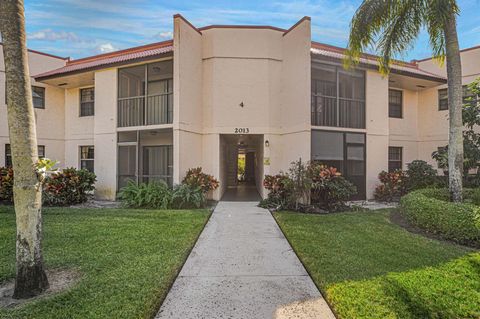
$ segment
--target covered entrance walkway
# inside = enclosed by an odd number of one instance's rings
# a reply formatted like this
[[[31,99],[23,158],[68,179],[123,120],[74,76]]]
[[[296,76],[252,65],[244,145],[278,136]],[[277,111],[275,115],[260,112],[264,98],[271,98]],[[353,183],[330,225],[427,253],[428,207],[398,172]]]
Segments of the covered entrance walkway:
[[[263,167],[263,148],[264,140],[263,135],[257,134],[221,134],[220,153],[221,167],[220,178],[224,185],[222,201],[257,201],[261,200],[261,194],[264,170]]]

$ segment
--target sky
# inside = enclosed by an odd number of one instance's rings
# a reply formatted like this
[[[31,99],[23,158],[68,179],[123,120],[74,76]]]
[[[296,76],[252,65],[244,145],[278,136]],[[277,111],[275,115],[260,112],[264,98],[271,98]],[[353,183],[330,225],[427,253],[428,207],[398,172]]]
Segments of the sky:
[[[25,0],[27,43],[29,48],[64,57],[79,58],[165,40],[172,39],[173,23],[173,14],[180,13],[197,27],[216,24],[270,25],[287,29],[304,16],[310,16],[312,20],[312,40],[320,42],[345,47],[348,39],[350,21],[362,0],[304,0],[300,1],[260,0],[239,0],[235,1],[219,0],[189,1],[180,0],[160,1],[128,0]],[[458,32],[461,49],[480,45],[480,0],[457,0],[461,10],[458,20]],[[431,56],[427,34],[423,30],[414,46],[403,55],[396,57],[404,60],[419,59]]]

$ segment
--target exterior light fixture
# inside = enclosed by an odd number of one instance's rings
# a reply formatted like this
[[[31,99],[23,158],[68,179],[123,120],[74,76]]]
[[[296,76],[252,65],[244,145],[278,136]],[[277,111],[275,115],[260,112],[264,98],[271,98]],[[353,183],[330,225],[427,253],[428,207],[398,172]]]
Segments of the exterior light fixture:
[[[269,141],[267,139],[265,142],[265,147],[269,147],[270,145]]]

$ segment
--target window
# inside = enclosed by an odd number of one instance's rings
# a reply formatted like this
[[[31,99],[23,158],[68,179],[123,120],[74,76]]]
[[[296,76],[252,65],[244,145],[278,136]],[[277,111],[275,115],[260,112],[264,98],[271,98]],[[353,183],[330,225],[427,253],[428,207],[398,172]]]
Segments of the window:
[[[5,144],[5,166],[7,167],[11,167],[12,165],[12,158],[10,144]],[[43,145],[38,145],[37,147],[38,157],[41,158],[45,158],[45,146]]]
[[[43,109],[45,108],[45,88],[36,86],[32,86],[32,92],[33,104],[34,108],[38,108]]]
[[[389,89],[389,117],[392,118],[402,118],[403,114],[402,109],[404,108],[402,107],[403,101],[403,92],[399,90]]]
[[[469,89],[468,85],[464,85],[462,88],[462,102],[463,104],[472,103],[477,103],[478,101],[478,96],[477,96]],[[438,90],[439,108],[440,112],[442,110],[448,110],[448,89],[446,88]]]
[[[342,67],[316,63],[312,66],[311,107],[311,119],[312,125],[325,126],[355,128],[365,128],[365,75],[363,71],[345,71]]]
[[[90,88],[80,89],[80,117],[89,116],[93,116],[94,114],[94,87]]]
[[[402,168],[402,147],[389,147],[388,154],[388,168],[389,172],[392,172],[396,170],[401,170]]]
[[[94,172],[94,146],[80,146],[80,167],[81,169],[85,169],[91,172]]]

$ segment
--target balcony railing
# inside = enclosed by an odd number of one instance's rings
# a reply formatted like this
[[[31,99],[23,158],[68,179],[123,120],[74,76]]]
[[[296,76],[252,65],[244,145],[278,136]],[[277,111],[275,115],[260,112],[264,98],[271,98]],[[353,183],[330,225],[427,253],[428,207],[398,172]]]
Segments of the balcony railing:
[[[150,95],[146,97],[142,96],[123,98],[118,99],[118,127],[124,127],[150,125],[167,124],[172,123],[173,117],[173,93],[162,93],[164,94]]]
[[[333,127],[356,128],[361,129],[365,128],[365,102],[351,99],[322,96],[318,96],[312,95],[311,120],[311,124],[315,126],[328,126]]]

